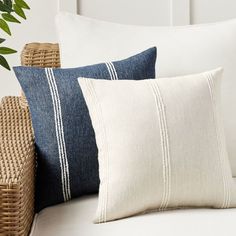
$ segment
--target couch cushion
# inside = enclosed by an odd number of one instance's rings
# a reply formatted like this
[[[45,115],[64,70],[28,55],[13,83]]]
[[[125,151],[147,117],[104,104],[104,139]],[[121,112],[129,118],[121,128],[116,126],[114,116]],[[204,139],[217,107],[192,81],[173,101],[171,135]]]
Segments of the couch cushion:
[[[97,205],[98,198],[94,194],[94,196],[85,197],[45,209],[36,215],[30,236],[68,236],[120,236],[124,236],[128,235],[139,236],[159,236],[171,236],[175,235],[188,236],[188,235],[195,236],[207,236],[211,235],[218,236],[223,236],[227,231],[227,236],[235,236],[235,232],[236,228],[235,223],[236,213],[236,209],[225,209],[221,210],[211,209],[191,209],[160,212],[154,212],[151,214],[141,215],[134,217],[103,224],[93,224],[92,222]]]

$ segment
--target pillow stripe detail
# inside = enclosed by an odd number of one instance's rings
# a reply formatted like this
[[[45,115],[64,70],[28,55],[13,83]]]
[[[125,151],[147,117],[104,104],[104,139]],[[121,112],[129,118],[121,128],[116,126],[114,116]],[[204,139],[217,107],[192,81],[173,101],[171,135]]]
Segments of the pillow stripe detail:
[[[55,128],[58,146],[59,160],[60,161],[61,175],[62,189],[64,201],[68,201],[71,197],[70,187],[69,172],[67,156],[64,134],[62,115],[60,100],[58,91],[54,75],[53,70],[49,68],[46,68],[45,71],[46,76],[49,86],[52,100],[53,104],[54,114],[55,124]]]
[[[109,62],[105,63],[105,64],[108,70],[111,80],[118,80],[118,76],[115,68],[113,63],[112,62]]]
[[[45,69],[45,71],[46,77],[48,82],[51,95],[53,106],[54,114],[55,128],[57,140],[58,148],[59,158],[60,162],[61,174],[62,190],[64,199],[65,200],[67,195],[66,193],[65,186],[64,182],[65,178],[64,166],[63,166],[61,158],[60,159],[61,153],[61,146],[59,141],[58,126],[59,126],[57,116],[58,118],[57,112],[58,114],[57,104],[56,106],[55,91],[54,92],[53,87],[50,75],[49,69]]]
[[[60,127],[59,132],[60,136],[59,137],[61,138],[62,156],[64,158],[62,158],[65,170],[66,178],[65,184],[66,188],[65,188],[67,193],[67,197],[65,201],[67,201],[71,199],[70,183],[69,176],[69,171],[67,155],[66,147],[65,142],[64,130],[63,126],[62,113],[61,108],[60,99],[57,86],[56,84],[56,80],[53,71],[53,69],[49,69],[49,72],[51,72],[51,77],[54,84],[55,89],[58,101],[59,117],[59,121]]]
[[[162,151],[163,157],[162,155],[163,165],[163,179],[164,185],[163,183],[164,188],[163,192],[162,201],[160,206],[159,211],[161,211],[165,210],[168,206],[170,198],[171,192],[171,170],[170,159],[169,140],[168,133],[166,116],[165,111],[165,107],[161,93],[158,84],[154,80],[148,83],[150,86],[155,99],[160,129],[161,143]]]
[[[108,63],[105,63],[106,66],[108,70],[110,77],[111,80],[113,80],[113,76],[112,72]]]
[[[221,208],[228,208],[230,205],[230,184],[228,178],[226,177],[224,168],[225,166],[225,159],[222,158],[223,155],[225,155],[223,145],[220,138],[222,136],[219,124],[219,117],[217,116],[218,112],[217,109],[217,105],[215,93],[214,93],[216,89],[214,88],[215,86],[214,82],[212,78],[212,74],[206,73],[206,77],[209,89],[211,100],[211,101],[213,105],[213,115],[217,139],[218,146],[217,144],[218,149],[220,165],[223,183],[223,200]]]
[[[113,70],[113,71],[115,75],[115,79],[118,80],[118,76],[114,65],[112,62],[109,62],[110,65]]]
[[[103,122],[103,120],[101,108],[94,88],[93,85],[90,80],[84,80],[84,82],[87,86],[86,85],[87,93],[91,95],[89,96],[91,97],[87,98],[91,100],[91,102],[95,103],[94,108],[94,113],[96,113],[96,115],[99,121],[98,124],[100,128],[101,131],[99,135],[103,138],[99,139],[102,140],[104,149],[103,148],[104,158],[105,156],[104,161],[100,162],[100,165],[105,167],[105,171],[106,170],[104,174],[107,181],[109,181],[109,170],[108,172],[109,166],[109,150],[108,152],[106,133],[105,126]],[[106,222],[107,218],[107,214],[108,196],[108,183],[105,183],[103,188],[102,189],[104,197],[102,202],[101,203],[101,209],[99,210],[102,214],[99,214],[99,223]],[[101,190],[99,190],[99,194],[101,194]],[[93,113],[90,114],[93,115]]]

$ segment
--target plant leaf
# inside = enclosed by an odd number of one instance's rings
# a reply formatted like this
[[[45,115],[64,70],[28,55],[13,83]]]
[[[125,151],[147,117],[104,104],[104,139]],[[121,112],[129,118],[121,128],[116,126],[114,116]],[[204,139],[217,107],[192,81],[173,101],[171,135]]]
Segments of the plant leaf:
[[[5,21],[16,23],[21,23],[19,20],[9,13],[3,13],[2,16]]]
[[[24,19],[26,19],[26,16],[23,10],[22,9],[22,8],[15,4],[13,4],[13,8],[16,14]]]
[[[2,43],[7,39],[0,38],[0,44]]]
[[[0,19],[0,28],[8,34],[11,35],[11,32],[9,27],[7,23],[2,19]]]
[[[12,7],[10,7],[6,4],[4,4],[1,0],[0,3],[0,11],[4,12],[8,12],[9,13],[13,11]]]
[[[3,0],[3,3],[12,9],[12,0]]]
[[[13,54],[17,52],[16,50],[6,47],[0,47],[0,54]]]
[[[5,58],[4,57],[0,55],[0,65],[8,70],[11,70],[9,65]]]
[[[15,0],[15,3],[20,7],[24,9],[28,9],[29,11],[30,8],[27,3],[23,0]]]

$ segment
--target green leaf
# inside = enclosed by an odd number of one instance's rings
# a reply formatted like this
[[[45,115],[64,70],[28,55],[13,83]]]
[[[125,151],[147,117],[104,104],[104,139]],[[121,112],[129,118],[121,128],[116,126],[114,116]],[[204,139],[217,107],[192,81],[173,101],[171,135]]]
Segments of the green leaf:
[[[17,23],[21,23],[19,20],[9,13],[3,13],[2,15],[3,19],[9,22]]]
[[[0,11],[4,12],[8,12],[9,13],[13,11],[11,6],[10,8],[7,4],[4,4],[1,0],[0,2]]]
[[[0,44],[2,43],[7,39],[0,38]]]
[[[22,9],[22,8],[15,4],[13,4],[13,8],[16,14],[23,18],[24,19],[26,19],[26,16],[23,10]]]
[[[13,54],[17,52],[16,50],[6,47],[0,47],[0,54]]]
[[[27,9],[29,10],[30,8],[27,3],[23,0],[15,0],[15,2],[20,8]]]
[[[3,3],[12,9],[12,0],[3,0]]]
[[[0,55],[0,65],[8,70],[11,70],[9,65],[5,58],[4,57]]]
[[[0,19],[0,28],[8,34],[11,35],[11,32],[9,27],[7,23],[2,19]]]

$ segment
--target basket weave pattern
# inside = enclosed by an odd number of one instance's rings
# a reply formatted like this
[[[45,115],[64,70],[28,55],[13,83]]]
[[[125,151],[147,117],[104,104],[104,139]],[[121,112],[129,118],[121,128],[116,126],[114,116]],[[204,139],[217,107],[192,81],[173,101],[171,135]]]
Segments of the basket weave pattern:
[[[34,217],[34,191],[36,156],[34,146],[34,137],[32,128],[30,115],[26,99],[22,97],[7,97],[3,98],[0,104],[0,236],[28,236]],[[59,67],[60,65],[59,51],[58,44],[44,44],[34,43],[26,45],[22,53],[22,65],[44,67]]]
[[[58,44],[44,43],[29,43],[31,44],[26,44],[22,52],[21,57],[21,61],[22,65],[27,66],[32,66],[45,68],[46,67],[51,67],[55,68],[60,67],[60,63],[59,46]]]
[[[28,232],[30,228],[29,222],[32,220],[34,212],[33,208],[34,190],[34,174],[35,158],[33,134],[28,110],[22,109],[19,105],[19,98],[15,97],[7,97],[2,100],[0,111],[0,235],[25,235],[25,232]]]

